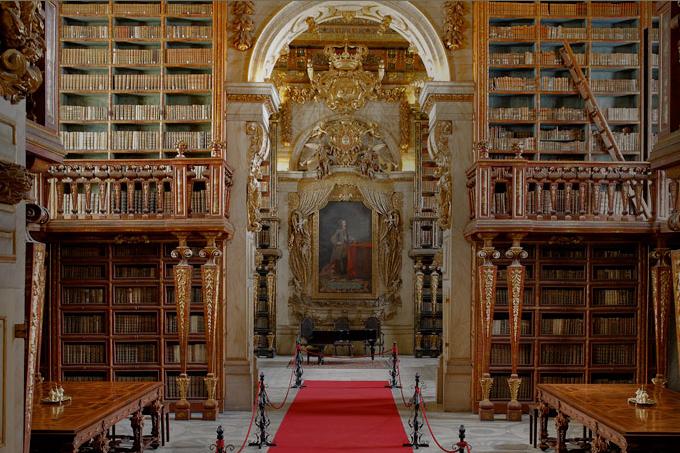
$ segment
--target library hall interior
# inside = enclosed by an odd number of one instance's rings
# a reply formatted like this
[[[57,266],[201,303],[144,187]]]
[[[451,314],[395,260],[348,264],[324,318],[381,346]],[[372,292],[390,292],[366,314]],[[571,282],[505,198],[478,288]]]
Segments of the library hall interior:
[[[453,453],[679,453],[680,445],[680,1],[546,0],[449,1],[445,0],[0,0],[0,453],[215,453],[268,451],[272,453],[381,453],[422,451]]]

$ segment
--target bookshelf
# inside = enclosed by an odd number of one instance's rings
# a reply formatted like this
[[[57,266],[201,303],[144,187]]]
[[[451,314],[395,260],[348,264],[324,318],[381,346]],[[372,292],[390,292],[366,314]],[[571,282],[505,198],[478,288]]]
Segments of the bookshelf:
[[[529,256],[521,261],[526,270],[524,302],[521,325],[519,365],[518,373],[522,381],[518,400],[525,405],[533,401],[535,384],[542,383],[633,383],[646,381],[648,357],[646,338],[647,321],[646,274],[646,247],[638,242],[609,242],[593,239],[574,244],[552,243],[548,240],[529,242],[523,245]],[[505,270],[512,260],[504,258],[493,262],[498,266],[496,302],[492,327],[490,374],[494,380],[491,397],[498,413],[504,412],[506,403],[510,398],[507,382],[511,369],[511,358],[509,332],[508,293]],[[500,244],[495,247],[503,253],[510,245]]]
[[[521,144],[525,158],[535,160],[607,161],[612,159],[599,142],[595,125],[588,120],[585,105],[559,53],[566,40],[571,46],[622,154],[627,161],[644,161],[648,154],[644,144],[643,98],[644,68],[643,38],[647,11],[652,5],[645,2],[602,2],[580,1],[553,2],[535,1],[514,2],[496,1],[478,4],[481,25],[487,29],[481,32],[479,80],[481,91],[479,111],[484,123],[479,132],[481,139],[490,142],[490,158],[505,159],[514,157],[513,144]]]
[[[424,253],[416,256],[415,270],[416,274],[415,283],[415,293],[416,301],[414,313],[415,317],[414,321],[415,331],[414,354],[417,358],[424,357],[438,357],[442,350],[443,305],[442,284],[442,271],[435,255]]]
[[[106,241],[90,242],[62,240],[52,244],[52,290],[54,295],[51,316],[53,337],[60,340],[52,343],[52,378],[67,381],[162,381],[165,385],[165,397],[171,401],[179,398],[174,382],[179,374],[179,348],[172,268],[177,262],[170,254],[176,243],[154,242],[131,244],[120,244]],[[207,396],[203,378],[207,371],[205,328],[202,300],[200,266],[203,262],[198,256],[199,246],[192,246],[194,257],[189,261],[194,267],[189,327],[188,372],[193,378],[189,390],[189,398],[194,409],[199,410]],[[218,385],[218,400],[223,399]]]
[[[214,15],[226,7],[225,2],[205,0],[131,1],[106,0],[61,1],[60,54],[60,133],[68,158],[89,159],[137,159],[174,157],[178,141],[185,141],[193,158],[210,156],[209,147],[215,136],[215,96],[212,91],[222,77],[214,71],[214,62],[221,57],[222,45],[214,44],[213,37],[219,30],[213,30]]]

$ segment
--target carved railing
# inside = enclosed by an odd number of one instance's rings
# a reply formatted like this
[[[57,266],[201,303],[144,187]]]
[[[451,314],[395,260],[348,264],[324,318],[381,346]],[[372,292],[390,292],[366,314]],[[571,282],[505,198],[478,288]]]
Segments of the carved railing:
[[[470,218],[475,221],[503,219],[507,220],[594,221],[621,221],[649,223],[667,218],[677,197],[676,185],[668,180],[663,172],[652,171],[648,163],[640,162],[542,162],[522,160],[498,160],[480,159],[467,172],[467,183],[470,208]]]
[[[120,163],[113,161],[92,161],[74,162],[51,167],[48,171],[44,195],[46,204],[52,213],[55,220],[82,219],[141,219],[228,218],[230,194],[233,171],[221,158],[190,159],[176,158],[165,160],[133,160]]]

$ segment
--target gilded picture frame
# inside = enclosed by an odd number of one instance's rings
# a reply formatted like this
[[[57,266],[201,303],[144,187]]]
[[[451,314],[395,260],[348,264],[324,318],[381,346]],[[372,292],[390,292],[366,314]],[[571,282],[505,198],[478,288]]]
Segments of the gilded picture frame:
[[[365,206],[359,194],[358,200],[339,197],[331,197],[326,205],[312,214],[312,259],[312,298],[331,300],[344,299],[355,300],[376,299],[378,292],[378,264],[377,241],[379,217],[376,211]],[[333,254],[338,255],[336,246],[325,244],[330,241],[329,230],[342,228],[336,220],[343,217],[348,217],[345,227],[351,238],[344,253],[347,261],[347,269],[337,269],[338,256],[330,262]],[[370,248],[370,267],[365,261]],[[352,256],[356,256],[359,263],[352,264]],[[358,218],[363,210],[366,219]],[[370,231],[366,231],[366,224],[370,224]]]

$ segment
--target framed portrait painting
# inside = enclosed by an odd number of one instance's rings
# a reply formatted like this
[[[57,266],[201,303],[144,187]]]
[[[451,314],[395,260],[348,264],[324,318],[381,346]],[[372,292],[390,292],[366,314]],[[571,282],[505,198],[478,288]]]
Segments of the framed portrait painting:
[[[327,205],[314,214],[313,282],[313,297],[331,299],[363,299],[377,297],[377,253],[375,249],[378,221],[378,214],[367,207],[360,201],[329,201]]]

